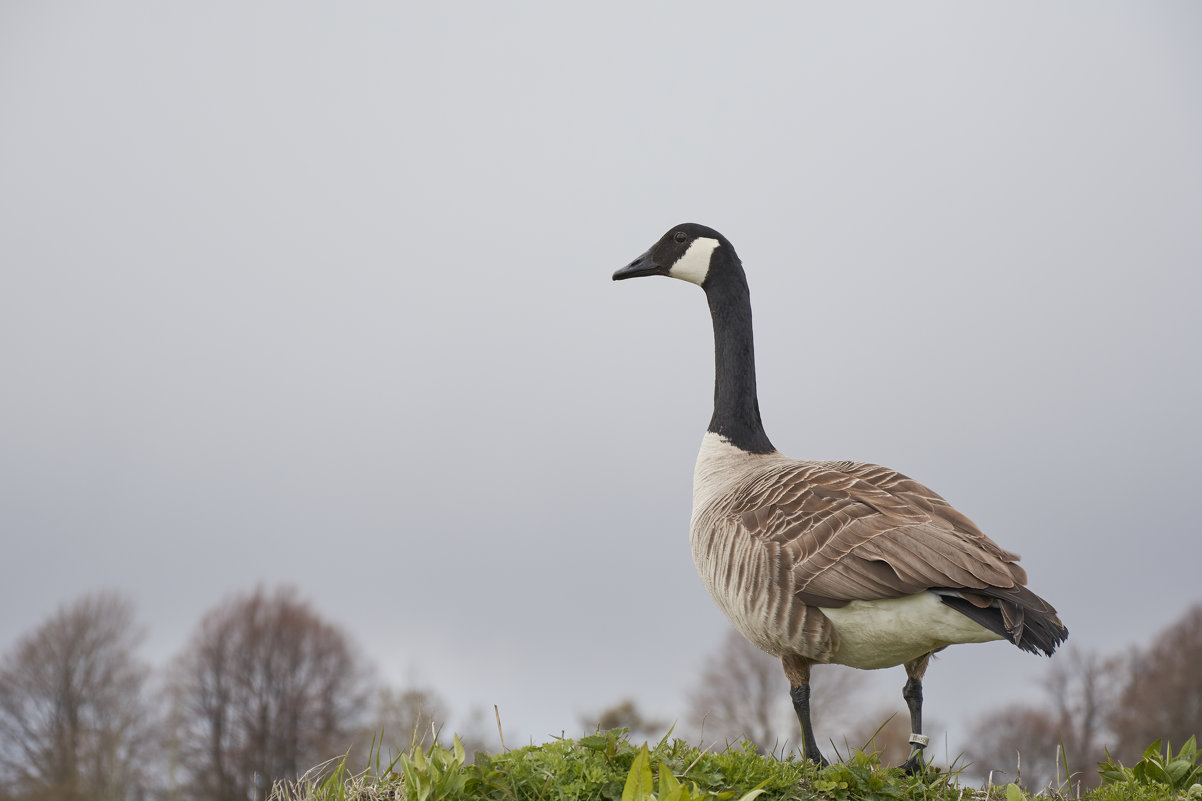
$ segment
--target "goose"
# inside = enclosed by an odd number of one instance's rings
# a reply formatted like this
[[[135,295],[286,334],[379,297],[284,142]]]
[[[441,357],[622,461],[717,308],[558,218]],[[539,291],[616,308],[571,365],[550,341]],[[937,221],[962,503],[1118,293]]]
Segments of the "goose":
[[[810,677],[812,664],[840,664],[862,669],[904,666],[907,675],[902,694],[911,716],[910,755],[902,767],[911,773],[923,770],[922,681],[932,655],[950,645],[1006,639],[1024,651],[1051,655],[1069,633],[1052,606],[1026,587],[1027,577],[1017,554],[1002,549],[942,497],[916,481],[887,468],[863,462],[798,460],[781,455],[768,440],[761,419],[756,388],[751,303],[744,268],[729,240],[712,228],[689,222],[669,229],[647,252],[613,274],[613,280],[662,275],[696,284],[704,291],[711,313],[715,343],[714,410],[695,465],[690,537],[693,560],[706,590],[734,627],[757,648],[780,658],[804,740],[804,757],[821,765],[828,764],[817,744],[810,717]]]

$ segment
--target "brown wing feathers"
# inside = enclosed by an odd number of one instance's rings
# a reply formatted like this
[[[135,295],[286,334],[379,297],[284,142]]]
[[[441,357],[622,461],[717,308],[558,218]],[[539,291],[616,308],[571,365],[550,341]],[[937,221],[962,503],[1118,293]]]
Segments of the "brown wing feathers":
[[[1001,548],[937,494],[903,475],[879,466],[852,462],[794,462],[771,469],[747,484],[732,505],[739,523],[752,535],[775,544],[792,560],[795,595],[809,606],[840,607],[851,601],[892,598],[936,588],[946,604],[1025,649],[1051,652],[1067,634],[1051,606],[1023,586],[1028,579],[1015,554]]]

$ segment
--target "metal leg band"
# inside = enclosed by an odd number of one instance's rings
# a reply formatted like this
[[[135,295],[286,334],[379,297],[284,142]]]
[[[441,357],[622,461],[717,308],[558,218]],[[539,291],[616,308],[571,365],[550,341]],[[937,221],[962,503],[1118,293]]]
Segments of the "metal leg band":
[[[930,738],[924,735],[915,733],[910,733],[908,742],[921,748],[926,747],[929,743]]]

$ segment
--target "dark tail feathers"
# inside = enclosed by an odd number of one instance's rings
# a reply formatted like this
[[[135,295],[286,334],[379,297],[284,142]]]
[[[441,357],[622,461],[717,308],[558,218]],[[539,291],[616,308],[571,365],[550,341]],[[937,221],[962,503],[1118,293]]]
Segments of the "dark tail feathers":
[[[1041,652],[1049,656],[1067,639],[1068,632],[1051,605],[1025,587],[1020,585],[1007,589],[990,587],[981,589],[937,588],[932,590],[940,595],[942,602],[991,631],[996,633],[1025,651],[1037,654]],[[963,597],[962,593],[984,596],[993,602],[983,607]]]

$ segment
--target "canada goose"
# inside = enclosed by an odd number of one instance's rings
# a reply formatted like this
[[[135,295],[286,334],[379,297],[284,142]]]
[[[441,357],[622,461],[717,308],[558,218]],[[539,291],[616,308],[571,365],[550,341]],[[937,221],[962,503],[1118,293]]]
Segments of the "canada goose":
[[[1007,639],[1026,652],[1051,654],[1068,634],[1051,605],[1026,588],[1027,577],[1016,555],[999,547],[942,497],[904,475],[867,462],[795,460],[777,453],[763,429],[757,399],[749,291],[742,264],[728,240],[714,229],[692,223],[673,227],[647,252],[613,274],[614,281],[658,274],[698,284],[705,292],[713,321],[716,361],[714,410],[696,462],[690,537],[693,559],[708,593],[738,631],[759,648],[781,658],[805,741],[805,757],[825,765],[810,722],[809,680],[812,663],[836,663],[869,670],[904,664],[908,678],[902,692],[911,716],[911,753],[903,767],[912,772],[922,769],[922,679],[932,654],[952,644]]]

